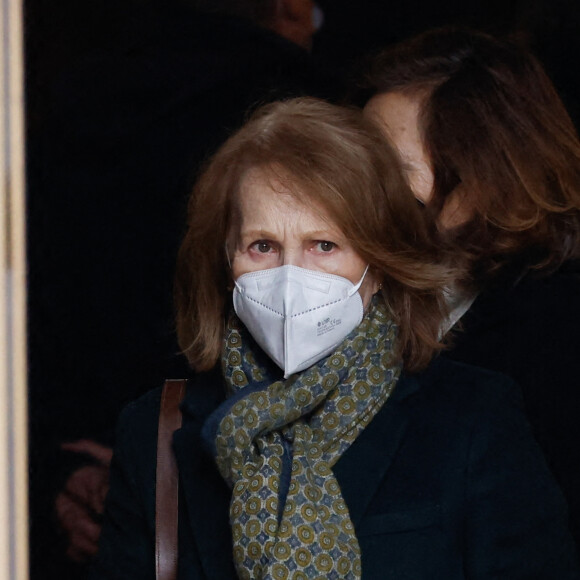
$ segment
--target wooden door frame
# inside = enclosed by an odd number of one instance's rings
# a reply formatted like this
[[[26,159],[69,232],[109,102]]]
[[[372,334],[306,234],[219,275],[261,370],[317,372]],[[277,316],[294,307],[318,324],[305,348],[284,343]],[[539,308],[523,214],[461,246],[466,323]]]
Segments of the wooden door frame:
[[[24,580],[28,578],[28,496],[27,411],[26,296],[24,117],[24,77],[22,0],[0,0],[0,262],[0,540],[0,578],[11,580]]]

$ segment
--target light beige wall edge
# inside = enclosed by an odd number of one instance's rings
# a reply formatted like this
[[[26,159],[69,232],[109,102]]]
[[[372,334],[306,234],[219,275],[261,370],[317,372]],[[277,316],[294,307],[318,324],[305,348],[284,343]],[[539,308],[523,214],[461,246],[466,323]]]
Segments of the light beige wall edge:
[[[25,580],[28,576],[27,442],[26,329],[26,307],[24,141],[22,0],[0,0],[0,92],[1,98],[0,137],[0,377],[0,578],[4,580]]]

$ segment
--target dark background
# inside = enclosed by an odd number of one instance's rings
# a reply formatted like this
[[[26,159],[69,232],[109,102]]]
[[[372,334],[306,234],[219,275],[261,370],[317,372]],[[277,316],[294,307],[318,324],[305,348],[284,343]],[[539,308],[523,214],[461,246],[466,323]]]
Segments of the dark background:
[[[447,24],[463,24],[498,34],[510,33],[516,35],[531,48],[545,65],[577,125],[580,117],[580,84],[578,78],[578,60],[580,56],[580,0],[355,0],[318,0],[325,15],[324,26],[315,38],[313,53],[340,77],[347,79],[355,75],[359,59],[369,52],[427,29]],[[42,278],[37,277],[39,266],[49,253],[49,249],[38,245],[50,245],[52,238],[51,222],[42,212],[43,185],[34,181],[34,164],[43,164],[47,149],[35,148],[37,137],[44,134],[56,110],[62,118],[63,79],[81,63],[103,61],[103,55],[114,55],[117,47],[128,43],[155,28],[157,20],[176,0],[25,0],[25,23],[27,118],[29,139],[29,176],[37,209],[30,223],[45,229],[41,236],[29,235],[31,263],[32,297],[42,301],[49,299],[42,290]],[[52,472],[52,454],[61,438],[83,436],[78,427],[91,423],[90,409],[108,416],[116,413],[122,404],[137,394],[134,380],[116,399],[83,387],[82,381],[64,388],[54,387],[45,378],[45,369],[32,359],[31,404],[31,458],[42,465],[31,470],[33,528],[37,529],[36,551],[33,555],[32,580],[76,577],[78,569],[62,567],[62,554],[55,553],[63,546],[53,540],[54,528],[39,521],[51,517],[53,487],[58,487],[59,478]],[[45,322],[34,313],[47,307],[33,310],[31,337]],[[60,369],[58,357],[66,358],[68,353],[62,351],[52,355],[52,368]],[[51,342],[51,337],[36,334],[36,350],[39,344]],[[50,280],[55,290],[50,299],[58,299],[59,281]],[[91,83],[99,84],[99,69],[95,68]],[[73,106],[76,88],[65,93]],[[78,341],[93,344],[90,336],[78,336]],[[115,331],[115,319],[102,325]],[[78,215],[78,221],[91,219],[92,215]],[[77,399],[85,404],[82,411],[78,408]],[[94,197],[91,202],[98,204],[100,198]],[[112,287],[113,294],[123,290]],[[139,207],[133,218],[139,219]],[[104,401],[111,401],[108,410]],[[81,348],[72,344],[70,350]],[[55,239],[61,234],[54,230]],[[66,423],[70,416],[70,428]]]
[[[325,24],[315,39],[314,53],[345,70],[359,57],[369,51],[432,27],[451,23],[464,24],[496,33],[516,32],[523,36],[545,65],[573,113],[578,109],[575,99],[580,92],[577,71],[580,54],[580,2],[575,0],[318,0],[325,13]],[[136,23],[147,19],[154,10],[160,11],[178,0],[39,0],[25,0],[25,17],[29,119],[32,124],[41,118],[43,110],[51,105],[45,99],[47,82],[84,55],[119,38],[135,33]]]

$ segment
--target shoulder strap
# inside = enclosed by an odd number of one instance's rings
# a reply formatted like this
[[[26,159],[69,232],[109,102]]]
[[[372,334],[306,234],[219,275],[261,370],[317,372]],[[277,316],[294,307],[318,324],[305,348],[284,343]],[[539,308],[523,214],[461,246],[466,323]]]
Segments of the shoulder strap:
[[[177,580],[178,525],[178,470],[172,447],[172,438],[174,431],[181,426],[182,418],[179,405],[185,393],[186,379],[166,380],[162,392],[158,431],[156,479],[156,527],[155,540],[156,580]]]

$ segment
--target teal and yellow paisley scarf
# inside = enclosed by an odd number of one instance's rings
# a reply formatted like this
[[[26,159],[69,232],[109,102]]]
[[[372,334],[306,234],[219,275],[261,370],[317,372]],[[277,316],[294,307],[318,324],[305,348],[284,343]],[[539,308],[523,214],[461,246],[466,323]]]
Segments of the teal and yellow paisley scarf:
[[[376,296],[360,325],[350,333],[334,353],[308,369],[285,380],[269,380],[267,366],[256,363],[257,348],[235,315],[229,321],[223,358],[223,371],[231,396],[209,419],[204,429],[215,444],[216,461],[221,474],[232,488],[230,511],[234,562],[240,579],[280,579],[333,578],[356,579],[361,577],[360,550],[348,509],[332,470],[333,466],[380,409],[394,388],[400,373],[400,363],[393,354],[397,331],[382,300]]]

